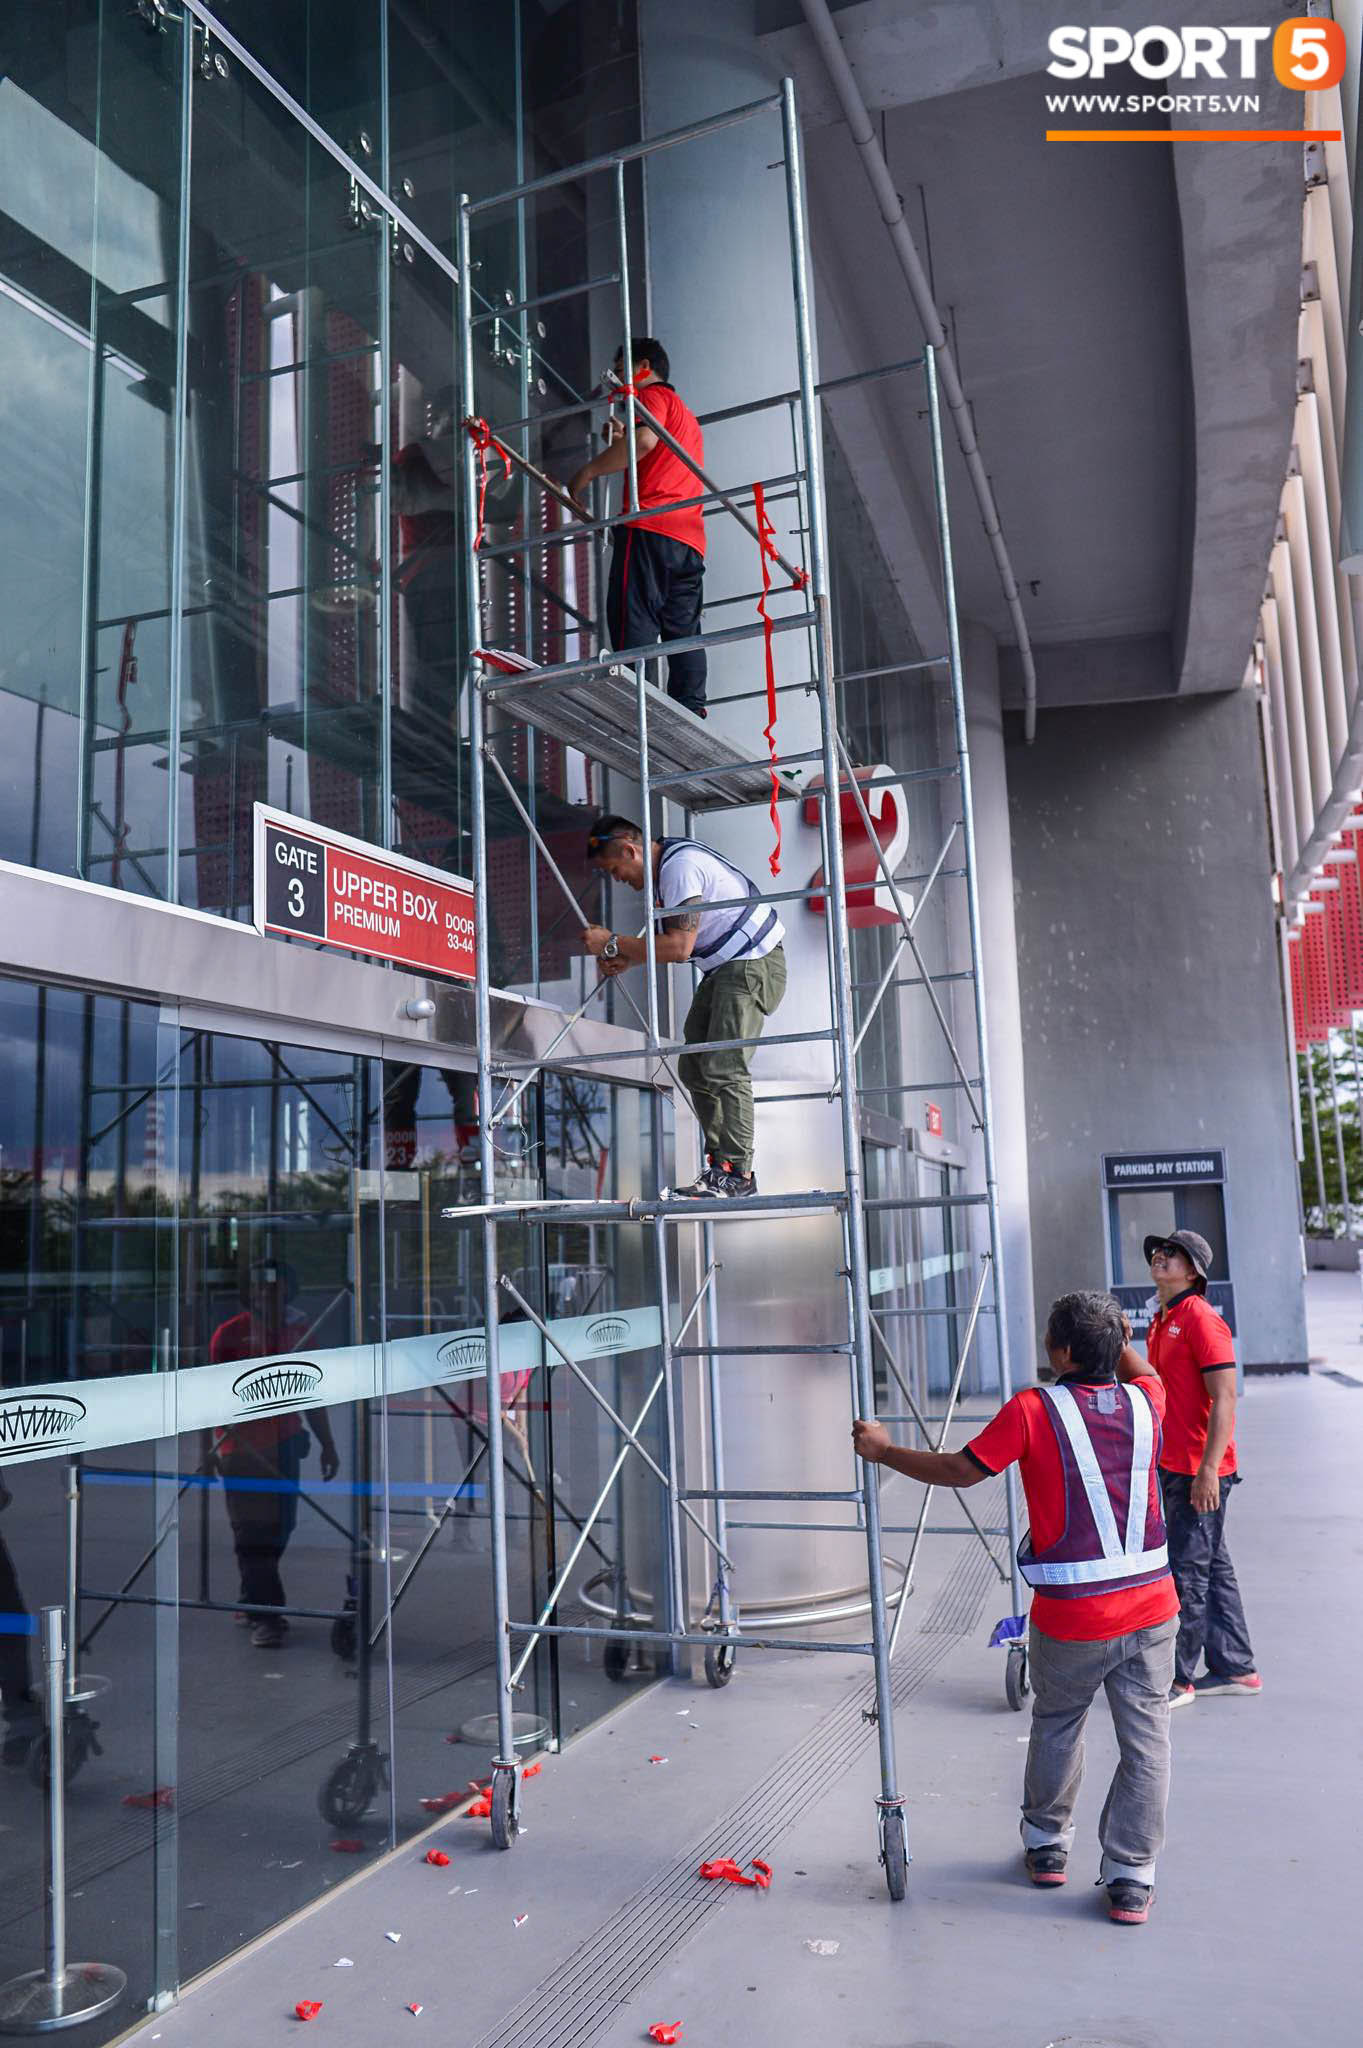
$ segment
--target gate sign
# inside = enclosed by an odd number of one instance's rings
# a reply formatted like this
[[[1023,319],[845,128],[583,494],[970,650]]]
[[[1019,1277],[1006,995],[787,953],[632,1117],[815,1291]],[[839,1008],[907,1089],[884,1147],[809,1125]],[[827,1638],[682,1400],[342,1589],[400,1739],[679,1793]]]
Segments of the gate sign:
[[[255,804],[254,925],[262,934],[291,934],[434,974],[471,979],[475,972],[475,928],[472,886],[468,881],[260,804]]]

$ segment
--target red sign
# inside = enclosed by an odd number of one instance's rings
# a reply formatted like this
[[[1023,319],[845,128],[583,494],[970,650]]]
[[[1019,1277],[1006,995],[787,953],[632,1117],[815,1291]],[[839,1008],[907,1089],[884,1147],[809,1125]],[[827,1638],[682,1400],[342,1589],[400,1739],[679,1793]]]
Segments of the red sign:
[[[848,926],[855,930],[899,921],[899,914],[885,879],[877,849],[877,842],[892,875],[896,874],[909,846],[908,808],[903,786],[884,780],[894,772],[883,764],[856,770],[857,784],[872,784],[863,790],[863,799],[877,839],[869,839],[860,808],[849,786],[844,783],[839,804],[843,844]],[[803,808],[804,822],[818,826],[821,799],[807,794]],[[808,899],[809,912],[826,916],[826,897],[816,893]],[[899,889],[906,910],[912,912],[913,900],[908,889]],[[821,868],[811,878],[811,887],[818,889],[825,879]],[[809,787],[822,786],[819,777]]]
[[[943,1115],[940,1106],[928,1100],[925,1106],[925,1129],[928,1135],[939,1137],[943,1136]]]
[[[476,971],[474,906],[471,883],[256,803],[254,924],[262,933],[295,935],[435,974],[471,979]]]

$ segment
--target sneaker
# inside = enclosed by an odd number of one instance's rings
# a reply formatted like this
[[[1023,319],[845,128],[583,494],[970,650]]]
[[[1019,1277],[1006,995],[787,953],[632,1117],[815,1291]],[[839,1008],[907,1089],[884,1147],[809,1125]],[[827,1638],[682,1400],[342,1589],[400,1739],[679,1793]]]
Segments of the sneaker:
[[[285,1629],[281,1622],[272,1619],[256,1620],[250,1629],[250,1641],[252,1646],[264,1650],[271,1650],[283,1647],[285,1640]]]
[[[1197,1696],[1197,1690],[1192,1683],[1176,1683],[1170,1688],[1169,1705],[1171,1710],[1193,1703]]]
[[[1154,1895],[1154,1886],[1128,1880],[1117,1880],[1107,1884],[1108,1914],[1110,1920],[1122,1924],[1142,1924],[1147,1920]]]
[[[1032,1884],[1039,1887],[1052,1887],[1062,1885],[1067,1881],[1066,1876],[1067,1852],[1059,1846],[1048,1845],[1025,1850],[1025,1860],[1028,1873]]]
[[[704,1199],[713,1198],[715,1191],[715,1181],[716,1169],[713,1156],[707,1153],[705,1166],[692,1183],[672,1190],[674,1198],[689,1198]]]
[[[1258,1697],[1262,1691],[1262,1679],[1256,1671],[1244,1674],[1227,1676],[1205,1673],[1193,1681],[1189,1691],[1197,1697],[1213,1696]]]
[[[759,1193],[754,1171],[738,1172],[731,1162],[723,1161],[718,1164],[712,1175],[712,1193],[722,1199],[736,1199],[752,1197]]]

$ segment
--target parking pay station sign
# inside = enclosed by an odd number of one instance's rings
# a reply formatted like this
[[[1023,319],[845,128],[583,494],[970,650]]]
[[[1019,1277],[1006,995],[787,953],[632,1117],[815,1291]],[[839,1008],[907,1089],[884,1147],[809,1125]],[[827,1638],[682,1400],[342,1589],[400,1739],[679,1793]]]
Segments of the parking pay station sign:
[[[435,974],[471,979],[475,972],[475,922],[471,883],[258,803],[254,807],[254,925],[261,933],[290,934]]]

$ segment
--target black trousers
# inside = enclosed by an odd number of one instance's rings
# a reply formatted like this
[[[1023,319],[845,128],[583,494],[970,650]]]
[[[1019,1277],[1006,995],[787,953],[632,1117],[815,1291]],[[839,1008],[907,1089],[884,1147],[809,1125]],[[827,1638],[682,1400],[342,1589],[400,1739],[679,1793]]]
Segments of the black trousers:
[[[312,1440],[304,1431],[268,1450],[248,1446],[219,1456],[219,1470],[223,1478],[240,1579],[240,1598],[247,1607],[283,1607],[286,1597],[279,1566],[297,1522],[299,1499],[297,1490],[301,1465]]]
[[[1160,1477],[1170,1565],[1180,1602],[1180,1622],[1175,1655],[1175,1682],[1184,1686],[1193,1680],[1203,1650],[1208,1671],[1219,1677],[1242,1676],[1255,1670],[1255,1663],[1234,1567],[1225,1540],[1225,1523],[1230,1494],[1238,1475],[1221,1479],[1219,1508],[1207,1514],[1198,1514],[1191,1505],[1192,1475],[1161,1470]]]
[[[607,625],[612,648],[617,650],[694,636],[700,632],[705,557],[686,543],[646,529],[626,527],[617,529],[613,542],[607,594]],[[668,694],[694,712],[701,712],[705,706],[707,665],[704,648],[668,656]],[[657,662],[648,664],[649,681],[657,682]]]

